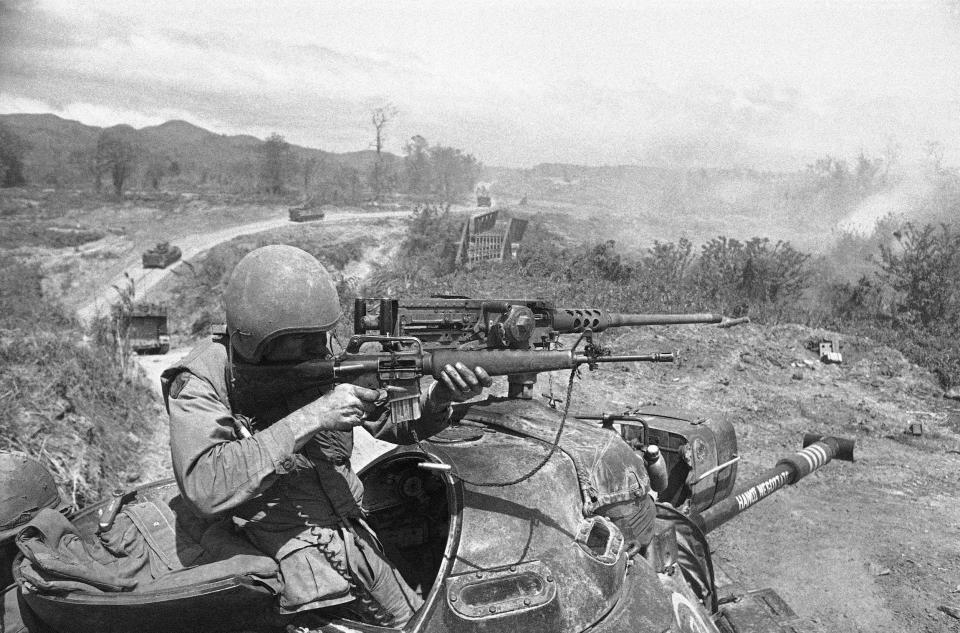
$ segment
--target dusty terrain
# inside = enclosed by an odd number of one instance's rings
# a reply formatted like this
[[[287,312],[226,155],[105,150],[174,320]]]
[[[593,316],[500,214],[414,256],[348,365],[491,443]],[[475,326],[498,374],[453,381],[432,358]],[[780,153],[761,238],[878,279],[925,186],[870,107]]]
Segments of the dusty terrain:
[[[797,613],[827,632],[960,631],[960,623],[937,607],[960,607],[960,477],[960,402],[945,399],[933,378],[894,351],[863,340],[846,340],[842,365],[823,365],[806,346],[823,333],[798,326],[765,327],[752,325],[723,330],[706,326],[651,327],[605,338],[618,353],[681,350],[682,363],[671,365],[608,366],[585,374],[574,390],[570,411],[620,411],[651,403],[727,416],[736,424],[739,441],[741,482],[774,464],[779,457],[798,449],[805,430],[856,438],[858,460],[852,464],[836,462],[752,509],[712,535],[716,559],[744,587],[774,587]],[[152,234],[116,247],[121,255],[103,260],[107,266],[90,268],[78,285],[64,288],[76,307],[86,305],[127,266],[136,267],[140,247],[158,239]],[[158,401],[155,439],[146,448],[141,482],[168,475],[165,420]],[[152,385],[163,366],[187,350],[180,349],[163,358],[141,358]],[[253,211],[249,222],[281,222],[281,209]],[[538,391],[551,385],[560,396],[567,377],[559,373],[551,379],[541,375]],[[358,467],[383,448],[367,444],[358,455]],[[923,436],[907,436],[903,430],[915,421],[923,424]],[[210,224],[204,233],[215,240],[224,226]],[[112,236],[89,248],[113,248]],[[180,236],[201,234],[181,227]],[[504,391],[501,379],[493,391]]]
[[[707,326],[654,327],[616,337],[616,352],[681,350],[682,364],[599,370],[587,375],[575,391],[570,410],[603,409],[615,411],[652,403],[725,415],[736,424],[741,458],[740,482],[774,465],[778,458],[798,449],[805,431],[855,438],[856,463],[835,462],[758,505],[718,530],[712,539],[716,558],[733,578],[749,588],[774,587],[798,613],[828,631],[958,631],[960,622],[937,609],[942,605],[960,607],[960,479],[960,402],[945,399],[930,374],[909,363],[897,352],[862,339],[844,340],[842,365],[823,365],[806,346],[824,333],[799,326],[765,327],[750,325],[724,330]],[[916,437],[904,433],[909,423],[922,423],[924,435]]]

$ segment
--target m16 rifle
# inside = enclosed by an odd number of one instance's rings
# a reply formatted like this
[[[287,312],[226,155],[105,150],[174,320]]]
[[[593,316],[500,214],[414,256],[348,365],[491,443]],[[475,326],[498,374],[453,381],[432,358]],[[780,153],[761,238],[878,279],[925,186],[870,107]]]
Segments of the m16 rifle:
[[[438,378],[445,365],[460,362],[471,368],[481,367],[491,376],[507,376],[577,368],[585,364],[591,369],[602,363],[643,362],[673,362],[673,353],[657,353],[615,356],[589,342],[578,352],[576,344],[573,349],[548,351],[489,349],[463,350],[439,349],[425,351],[421,342],[413,337],[354,335],[349,341],[345,351],[336,357],[285,365],[277,364],[261,365],[234,363],[231,368],[235,378],[268,389],[272,380],[305,384],[329,384],[346,382],[383,391],[384,406],[389,406],[392,421],[397,422],[420,418],[420,378],[427,376]]]
[[[391,299],[356,298],[354,309],[354,335],[378,334],[382,336],[415,337],[421,341],[425,349],[470,349],[555,350],[559,348],[559,335],[601,332],[609,328],[652,325],[689,324],[716,324],[723,326],[744,322],[744,319],[727,319],[721,315],[706,313],[682,314],[624,314],[593,308],[559,308],[545,300],[505,299],[480,300],[457,296],[446,295],[430,298]],[[526,373],[509,375],[509,397],[531,399],[536,374]]]

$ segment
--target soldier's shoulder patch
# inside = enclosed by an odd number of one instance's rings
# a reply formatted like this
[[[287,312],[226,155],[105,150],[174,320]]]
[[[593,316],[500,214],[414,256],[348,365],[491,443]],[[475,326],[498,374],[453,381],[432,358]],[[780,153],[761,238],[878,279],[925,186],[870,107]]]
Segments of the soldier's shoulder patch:
[[[169,398],[177,399],[192,377],[191,373],[187,371],[183,371],[179,373],[171,384],[169,394]]]

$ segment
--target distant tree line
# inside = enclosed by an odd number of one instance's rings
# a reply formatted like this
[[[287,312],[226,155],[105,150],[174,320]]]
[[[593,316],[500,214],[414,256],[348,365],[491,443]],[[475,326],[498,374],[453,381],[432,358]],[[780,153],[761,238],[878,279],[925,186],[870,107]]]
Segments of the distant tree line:
[[[402,158],[386,152],[387,133],[398,111],[390,105],[374,109],[370,116],[373,154],[339,157],[320,151],[293,146],[279,133],[272,133],[262,142],[252,147],[242,141],[236,154],[218,151],[214,157],[191,154],[189,147],[179,151],[153,147],[130,126],[118,126],[101,130],[90,144],[54,155],[52,164],[49,150],[43,168],[38,166],[30,176],[46,186],[62,186],[89,183],[97,193],[108,191],[119,197],[129,188],[158,192],[167,188],[281,196],[299,195],[317,203],[358,204],[368,201],[380,202],[397,195],[410,195],[424,201],[451,202],[471,192],[483,168],[473,156],[455,148],[430,143],[418,134],[405,145]],[[14,187],[28,184],[30,145],[10,128],[0,123],[0,187]]]

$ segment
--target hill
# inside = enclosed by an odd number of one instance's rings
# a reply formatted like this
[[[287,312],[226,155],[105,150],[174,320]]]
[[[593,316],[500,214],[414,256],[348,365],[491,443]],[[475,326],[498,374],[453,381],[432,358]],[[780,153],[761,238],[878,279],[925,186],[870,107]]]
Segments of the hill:
[[[28,143],[30,148],[24,160],[26,180],[32,184],[78,188],[89,188],[93,181],[89,168],[98,138],[103,131],[120,132],[138,147],[133,187],[150,188],[155,180],[165,189],[200,190],[240,193],[256,190],[262,149],[265,141],[249,135],[220,135],[184,121],[176,120],[138,129],[125,125],[102,128],[64,119],[51,114],[0,114],[0,122]],[[337,154],[290,144],[286,172],[291,183],[301,184],[305,179],[318,181],[338,179],[343,170],[364,173],[375,160],[375,152],[365,151]],[[387,161],[397,161],[397,156],[387,155]]]

